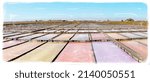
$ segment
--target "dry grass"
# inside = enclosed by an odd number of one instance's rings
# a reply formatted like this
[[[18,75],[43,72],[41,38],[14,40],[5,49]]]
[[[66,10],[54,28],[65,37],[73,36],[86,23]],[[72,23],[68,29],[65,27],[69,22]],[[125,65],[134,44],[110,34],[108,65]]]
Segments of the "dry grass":
[[[14,24],[48,24],[52,25],[55,24],[63,25],[70,24],[74,24],[89,23],[103,24],[107,24],[110,25],[108,24],[113,25],[139,25],[145,27],[143,28],[148,28],[148,22],[146,21],[122,21],[124,22],[120,21],[105,21],[101,22],[97,21],[62,21],[58,20],[60,21],[36,21],[38,22],[32,21],[26,21],[18,22],[14,22]],[[10,25],[13,23],[11,22],[6,22],[8,23],[4,23],[4,25]]]
[[[105,22],[101,22],[98,24],[107,24],[120,25],[139,25],[144,27],[145,28],[149,27],[148,26],[148,22],[146,21],[126,21],[120,22],[122,21],[107,21]]]

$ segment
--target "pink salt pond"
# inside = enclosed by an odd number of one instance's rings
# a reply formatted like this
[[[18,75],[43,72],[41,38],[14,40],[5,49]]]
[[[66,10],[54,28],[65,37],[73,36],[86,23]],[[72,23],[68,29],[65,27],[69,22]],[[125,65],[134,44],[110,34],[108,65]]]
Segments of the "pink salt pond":
[[[61,35],[53,39],[54,40],[61,40],[59,41],[64,40],[68,40],[75,34],[61,34]]]
[[[39,34],[35,34],[28,36],[20,38],[18,39],[29,40],[30,40],[34,38],[39,37],[45,34],[39,33]]]
[[[120,34],[129,38],[141,38],[142,36],[137,35],[130,33],[120,33]]]
[[[111,42],[92,42],[95,55],[97,62],[105,62],[103,63],[107,62],[111,63],[116,62],[120,63],[121,62],[138,62],[136,61],[130,56],[126,53],[113,43]]]
[[[58,35],[59,34],[50,34],[46,35],[39,37],[33,40],[49,40]]]
[[[115,39],[126,39],[128,38],[117,33],[107,33],[109,36]]]
[[[3,57],[4,61],[8,61],[21,55],[29,51],[43,43],[44,42],[26,42],[28,43],[23,43],[23,44],[12,47],[7,49],[3,50]]]
[[[88,34],[76,34],[72,39],[72,40],[77,41],[85,41],[89,40],[89,38]]]
[[[54,61],[57,62],[95,62],[95,61],[91,45],[92,44],[88,42],[84,43],[80,42],[81,43],[77,42],[70,42],[65,48],[59,55],[58,58]]]
[[[21,43],[25,42],[26,41],[22,41],[10,40],[12,41],[4,42],[3,44],[3,48],[7,48]]]
[[[23,37],[33,34],[34,33],[25,33],[27,34],[22,34],[14,36],[8,37],[14,39],[16,38]]]
[[[142,32],[134,32],[133,34],[139,35],[143,37],[147,37],[147,34],[145,34]]]
[[[147,46],[148,42],[147,39],[144,39],[140,40],[135,40],[138,42]]]
[[[102,33],[92,33],[91,36],[92,36],[92,40],[107,40],[109,38],[107,37],[106,36],[106,35]]]
[[[148,53],[147,50],[148,52],[147,46],[146,46],[135,41],[121,41],[121,43],[122,43],[136,52],[140,54],[140,55],[143,59],[144,61],[147,57]]]
[[[52,62],[53,60],[63,48],[66,44],[67,43],[61,42],[48,42],[43,45],[30,52],[15,60],[13,61],[22,62],[26,62],[24,61],[29,62],[30,62],[33,61],[31,62],[37,61],[48,62]]]

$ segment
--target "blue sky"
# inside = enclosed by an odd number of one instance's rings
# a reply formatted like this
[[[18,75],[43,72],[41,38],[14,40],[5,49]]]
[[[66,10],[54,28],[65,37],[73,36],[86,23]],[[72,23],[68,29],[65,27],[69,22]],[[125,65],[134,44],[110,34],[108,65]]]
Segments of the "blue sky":
[[[128,18],[132,18],[138,20],[147,20],[147,5],[143,3],[78,3],[62,2],[36,3],[14,3],[10,2],[8,3],[4,3],[4,21],[20,21],[39,20],[108,20],[106,19],[113,20],[120,20]]]

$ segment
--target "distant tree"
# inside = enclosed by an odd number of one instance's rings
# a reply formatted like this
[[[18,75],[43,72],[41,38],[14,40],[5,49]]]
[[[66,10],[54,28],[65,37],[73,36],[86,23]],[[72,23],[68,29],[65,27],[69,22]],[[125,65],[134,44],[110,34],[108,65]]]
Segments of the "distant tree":
[[[127,18],[129,19],[126,19],[126,21],[133,21],[135,20],[131,18]]]
[[[107,23],[108,22],[111,20],[107,19]]]
[[[121,20],[122,23],[124,20]]]
[[[66,22],[66,20],[62,20],[62,22]]]

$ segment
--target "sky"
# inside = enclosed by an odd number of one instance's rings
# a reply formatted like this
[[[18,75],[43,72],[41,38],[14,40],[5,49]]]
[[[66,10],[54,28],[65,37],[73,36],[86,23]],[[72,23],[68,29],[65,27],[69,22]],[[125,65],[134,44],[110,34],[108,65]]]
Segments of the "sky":
[[[40,20],[124,20],[128,18],[132,18],[136,20],[147,20],[147,5],[143,3],[121,3],[82,3],[61,2],[51,2],[41,3],[43,2],[35,3],[30,3],[24,2],[24,3],[6,2],[8,3],[4,3],[3,11],[4,15],[4,21],[21,21]]]

